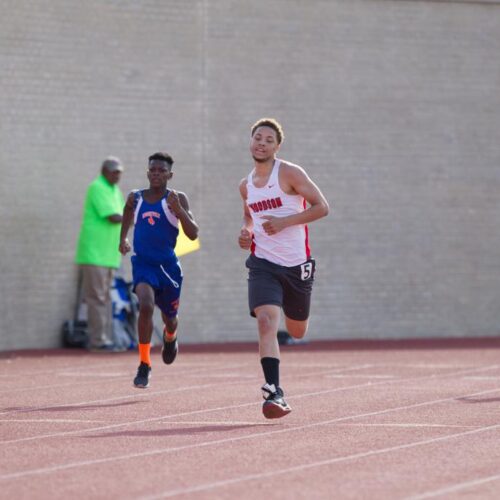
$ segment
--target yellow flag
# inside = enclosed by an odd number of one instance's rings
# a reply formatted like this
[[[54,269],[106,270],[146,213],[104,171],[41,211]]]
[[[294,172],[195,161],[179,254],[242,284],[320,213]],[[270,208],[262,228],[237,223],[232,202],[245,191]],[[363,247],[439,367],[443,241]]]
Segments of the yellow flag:
[[[198,238],[194,241],[189,239],[185,234],[180,223],[179,224],[179,232],[176,244],[175,251],[176,255],[179,257],[181,256],[197,250],[200,248],[200,243]]]

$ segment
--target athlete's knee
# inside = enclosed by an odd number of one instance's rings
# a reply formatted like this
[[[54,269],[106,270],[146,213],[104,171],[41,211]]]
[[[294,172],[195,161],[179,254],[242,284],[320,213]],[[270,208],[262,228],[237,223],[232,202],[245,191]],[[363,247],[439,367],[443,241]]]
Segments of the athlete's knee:
[[[307,325],[303,326],[299,326],[289,327],[287,328],[288,332],[293,338],[298,339],[302,339],[305,335],[307,332]]]
[[[294,338],[298,339],[302,339],[305,335],[307,332],[307,328],[302,328],[304,329],[295,329],[291,331],[289,331],[289,334]]]
[[[146,300],[145,301],[141,301],[139,304],[139,311],[140,315],[145,316],[152,316],[154,312],[154,304],[152,301]]]
[[[286,324],[288,333],[295,339],[302,339],[307,332],[308,326],[308,321],[299,321],[287,319]]]
[[[261,334],[265,334],[269,332],[274,329],[274,319],[270,313],[266,312],[262,312],[257,315],[258,329]]]

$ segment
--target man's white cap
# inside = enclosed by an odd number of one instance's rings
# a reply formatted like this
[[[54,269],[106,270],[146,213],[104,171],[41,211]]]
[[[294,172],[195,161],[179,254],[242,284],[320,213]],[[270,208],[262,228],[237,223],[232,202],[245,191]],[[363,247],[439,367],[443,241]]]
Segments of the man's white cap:
[[[118,171],[123,172],[124,168],[119,158],[111,156],[109,156],[104,160],[102,164],[102,168],[104,168],[110,172]]]

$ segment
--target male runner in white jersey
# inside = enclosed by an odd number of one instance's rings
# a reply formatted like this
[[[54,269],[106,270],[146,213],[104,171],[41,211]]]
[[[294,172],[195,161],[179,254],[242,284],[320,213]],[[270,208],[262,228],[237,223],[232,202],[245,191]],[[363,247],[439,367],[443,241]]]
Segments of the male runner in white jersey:
[[[273,118],[262,118],[252,126],[250,149],[254,162],[254,170],[240,182],[240,193],[243,199],[244,219],[238,242],[241,248],[251,250],[251,254],[245,263],[249,270],[248,285],[250,314],[257,318],[259,335],[259,353],[266,383],[262,388],[264,398],[263,413],[266,418],[279,418],[289,413],[291,409],[284,399],[284,393],[280,386],[279,375],[280,352],[277,337],[281,308],[283,308],[288,334],[297,339],[303,338],[307,330],[315,265],[310,253],[307,224],[328,214],[329,206],[324,196],[300,166],[275,158],[284,137],[281,125]]]

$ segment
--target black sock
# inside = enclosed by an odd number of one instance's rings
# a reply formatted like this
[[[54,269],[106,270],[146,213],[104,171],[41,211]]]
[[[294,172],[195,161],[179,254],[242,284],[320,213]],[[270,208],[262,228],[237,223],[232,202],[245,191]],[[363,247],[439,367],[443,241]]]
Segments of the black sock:
[[[276,358],[266,357],[261,358],[261,363],[263,370],[265,379],[267,383],[271,385],[274,384],[277,389],[279,386],[279,366],[280,360]]]

